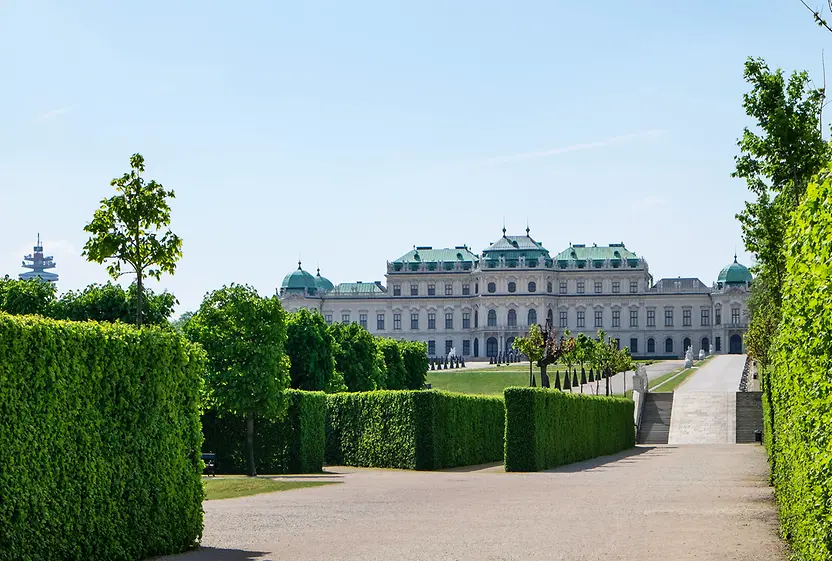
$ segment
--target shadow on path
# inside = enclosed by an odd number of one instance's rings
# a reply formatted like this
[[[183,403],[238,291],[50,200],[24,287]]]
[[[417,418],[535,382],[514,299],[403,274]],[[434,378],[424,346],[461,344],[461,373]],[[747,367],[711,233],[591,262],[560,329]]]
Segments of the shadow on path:
[[[264,552],[250,551],[244,550],[207,547],[202,547],[197,550],[178,555],[153,558],[153,561],[258,561],[270,561],[270,557],[262,557],[268,553]]]
[[[615,464],[622,465],[629,464],[646,460],[644,456],[648,454],[652,456],[668,454],[674,448],[670,447],[637,446],[637,447],[618,453],[569,464],[553,468],[548,470],[544,470],[545,473],[572,473],[585,471],[605,467],[613,468]]]

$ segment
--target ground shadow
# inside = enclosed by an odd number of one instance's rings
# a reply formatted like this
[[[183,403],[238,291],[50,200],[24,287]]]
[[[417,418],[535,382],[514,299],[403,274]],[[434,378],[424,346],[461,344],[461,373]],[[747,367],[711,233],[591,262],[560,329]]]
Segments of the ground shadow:
[[[673,447],[638,446],[612,455],[602,456],[587,460],[557,467],[544,471],[547,473],[571,473],[585,471],[615,464],[623,465],[646,459],[645,455],[665,455],[672,452]]]
[[[272,557],[262,557],[269,554],[266,552],[248,551],[244,550],[206,547],[202,547],[196,550],[182,554],[176,555],[153,558],[153,561],[270,561]]]
[[[490,470],[492,471],[496,468],[503,466],[503,462],[501,461],[489,463],[465,466],[460,466],[452,468],[447,468],[437,471],[453,473],[464,473],[482,471]]]

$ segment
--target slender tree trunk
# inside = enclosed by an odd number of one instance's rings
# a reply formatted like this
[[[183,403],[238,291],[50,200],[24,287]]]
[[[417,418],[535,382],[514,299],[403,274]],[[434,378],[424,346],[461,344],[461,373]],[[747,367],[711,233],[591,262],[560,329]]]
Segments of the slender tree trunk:
[[[606,383],[605,395],[610,397],[610,372],[607,368],[604,372]]]
[[[529,364],[529,368],[530,376],[529,381],[530,387],[533,387],[534,386],[533,379],[533,369],[532,362],[530,359]]]
[[[548,365],[543,365],[540,367],[541,387],[550,388],[550,381],[548,375],[546,371]]]
[[[141,328],[142,322],[142,315],[143,293],[143,283],[142,274],[138,272],[137,277],[136,307],[136,326]]]
[[[257,477],[254,455],[254,416],[253,412],[248,412],[246,416],[246,444],[247,452],[248,476],[253,477]]]

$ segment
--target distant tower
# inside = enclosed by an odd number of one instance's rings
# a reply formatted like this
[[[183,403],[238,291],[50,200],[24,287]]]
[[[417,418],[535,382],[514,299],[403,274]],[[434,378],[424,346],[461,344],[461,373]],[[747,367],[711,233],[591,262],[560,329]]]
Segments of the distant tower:
[[[21,280],[27,280],[37,278],[46,282],[57,282],[60,275],[50,272],[44,270],[55,268],[55,264],[52,256],[44,256],[42,244],[38,233],[38,238],[37,245],[33,247],[35,253],[25,256],[22,265],[25,268],[32,270],[18,275]]]

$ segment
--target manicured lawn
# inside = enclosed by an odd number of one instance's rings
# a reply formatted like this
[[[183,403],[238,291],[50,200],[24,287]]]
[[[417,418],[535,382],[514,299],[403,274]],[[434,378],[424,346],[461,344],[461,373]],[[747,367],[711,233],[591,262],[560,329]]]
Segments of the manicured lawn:
[[[435,389],[471,394],[502,395],[505,388],[514,386],[527,387],[529,382],[528,362],[523,368],[523,363],[509,367],[491,368],[479,370],[465,371],[454,370],[444,371],[429,371],[426,381]],[[546,370],[554,387],[554,376],[557,369],[551,367]],[[540,385],[539,369],[535,367],[534,371],[536,384]],[[565,376],[564,370],[560,370],[561,384]],[[580,370],[577,377],[580,383]]]
[[[672,392],[688,378],[692,374],[698,369],[690,368],[684,370],[676,377],[656,389],[656,392]]]
[[[205,500],[214,500],[240,497],[258,494],[331,484],[335,482],[311,481],[278,481],[262,477],[226,476],[218,477],[204,477],[205,487]]]

